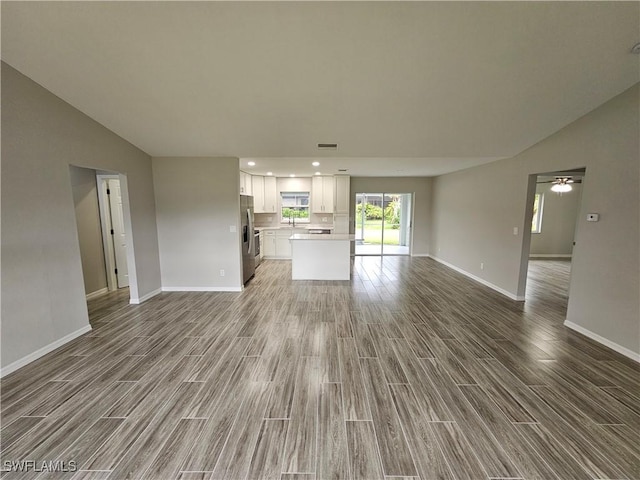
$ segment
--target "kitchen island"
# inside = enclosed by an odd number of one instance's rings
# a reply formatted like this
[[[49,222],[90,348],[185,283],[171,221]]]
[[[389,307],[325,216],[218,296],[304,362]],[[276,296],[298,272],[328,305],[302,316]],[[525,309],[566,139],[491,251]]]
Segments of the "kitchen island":
[[[293,234],[290,238],[292,250],[292,280],[350,280],[350,243],[355,241],[355,236],[347,234]]]

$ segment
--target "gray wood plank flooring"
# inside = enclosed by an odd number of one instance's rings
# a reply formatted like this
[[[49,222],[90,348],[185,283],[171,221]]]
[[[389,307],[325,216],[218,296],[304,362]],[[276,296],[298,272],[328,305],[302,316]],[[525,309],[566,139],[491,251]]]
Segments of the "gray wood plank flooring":
[[[92,331],[1,380],[1,462],[75,462],[78,471],[2,471],[2,479],[296,480],[487,479],[640,479],[640,365],[564,327],[570,262],[531,260],[526,303],[514,302],[427,258],[393,257],[355,257],[351,281],[292,281],[290,261],[264,261],[242,293],[165,292],[140,305],[129,305],[126,289],[90,301],[88,307]]]

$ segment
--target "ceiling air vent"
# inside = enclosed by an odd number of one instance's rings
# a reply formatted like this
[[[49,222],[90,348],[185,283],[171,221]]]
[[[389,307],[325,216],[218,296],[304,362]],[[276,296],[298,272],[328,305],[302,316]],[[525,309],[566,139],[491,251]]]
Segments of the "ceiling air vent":
[[[337,150],[337,143],[318,143],[317,145],[318,149],[323,150]]]

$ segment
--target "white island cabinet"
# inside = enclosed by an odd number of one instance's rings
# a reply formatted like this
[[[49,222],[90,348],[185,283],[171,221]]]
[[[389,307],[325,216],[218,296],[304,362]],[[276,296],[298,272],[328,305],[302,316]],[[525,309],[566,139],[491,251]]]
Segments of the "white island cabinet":
[[[344,234],[295,234],[290,237],[292,252],[292,280],[350,280],[350,243],[355,240],[354,235]]]

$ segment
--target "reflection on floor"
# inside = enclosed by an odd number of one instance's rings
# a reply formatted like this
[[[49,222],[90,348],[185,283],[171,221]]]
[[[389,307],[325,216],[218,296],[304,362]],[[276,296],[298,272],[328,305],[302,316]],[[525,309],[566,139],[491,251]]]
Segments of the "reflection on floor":
[[[568,302],[568,294],[570,277],[571,263],[570,259],[562,260],[534,259],[530,259],[528,268],[527,283],[525,302],[526,308],[531,308],[535,307],[538,311],[541,311],[550,318],[557,318],[561,322],[565,321]]]
[[[2,461],[73,460],[85,472],[54,475],[45,478],[255,479],[260,478],[322,480],[330,478],[380,480],[398,477],[417,479],[481,479],[496,478],[551,479],[640,478],[637,432],[640,427],[640,376],[637,364],[561,326],[564,314],[552,288],[531,288],[526,305],[509,299],[428,258],[396,257],[355,257],[352,281],[292,281],[290,261],[265,261],[242,293],[202,292],[163,293],[140,305],[129,305],[125,294],[90,302],[92,332],[2,379]],[[8,474],[2,478],[34,478],[33,474]]]
[[[384,255],[409,255],[410,251],[408,246],[391,245],[387,245],[363,244],[356,243],[355,250],[355,255],[381,255],[381,252],[384,252]]]

